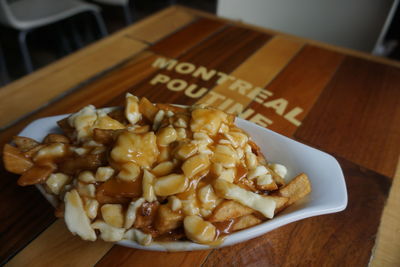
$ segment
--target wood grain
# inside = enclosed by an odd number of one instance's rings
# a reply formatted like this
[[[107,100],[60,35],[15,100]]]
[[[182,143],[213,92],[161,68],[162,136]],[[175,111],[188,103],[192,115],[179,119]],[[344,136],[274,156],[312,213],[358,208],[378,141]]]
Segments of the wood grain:
[[[215,69],[226,74],[230,73],[253,53],[259,49],[271,36],[258,33],[250,30],[234,27],[228,27],[205,40],[183,55],[177,58],[179,62],[188,62],[197,66],[203,66],[209,69]],[[190,97],[186,95],[185,89],[178,91],[172,91],[167,89],[165,84],[160,83],[153,85],[149,83],[154,77],[145,80],[140,84],[128,90],[134,94],[140,96],[144,96],[155,102],[165,102],[181,104],[192,104],[215,85],[217,79],[217,75],[207,81],[185,74],[180,74],[173,70],[161,69],[157,74],[166,75],[172,79],[182,79],[189,84],[194,84],[198,86],[193,93],[199,92],[204,87],[206,91],[203,94],[196,97]],[[121,103],[123,99],[122,95],[121,97],[111,102],[112,104]]]
[[[397,250],[400,246],[400,215],[398,211],[400,208],[400,159],[399,159],[394,179],[392,185],[388,200],[384,209],[379,230],[374,253],[373,253],[370,266],[374,267],[385,266],[400,266],[400,255]]]
[[[153,266],[161,266],[166,267],[183,266],[181,267],[190,266],[201,266],[204,261],[210,252],[210,250],[201,251],[185,252],[162,252],[148,251],[140,250],[117,246],[114,246],[109,252],[96,266],[100,267],[103,266],[138,266],[142,267]]]
[[[226,18],[221,17],[217,17],[210,13],[195,9],[190,8],[185,6],[181,6],[177,5],[176,8],[183,10],[195,16],[214,19],[222,22],[229,23],[235,26],[243,27],[257,31],[262,32],[273,35],[280,36],[287,38],[292,39],[296,41],[303,42],[343,54],[354,56],[362,59],[380,63],[396,67],[400,67],[400,61],[391,59],[352,49],[333,45],[331,44],[298,36],[268,28],[263,27],[250,24],[244,22],[239,20],[234,20]]]
[[[297,107],[303,110],[293,118],[300,122],[306,117],[308,112],[332,77],[343,59],[343,56],[335,52],[323,49],[314,46],[306,45],[286,67],[265,89],[273,94],[260,102],[254,101],[248,107],[262,114],[273,123],[267,127],[279,133],[290,136],[295,132],[298,126],[289,120],[285,118],[289,112]],[[281,98],[288,102],[287,106],[282,113],[277,109],[263,106],[270,101],[276,101]],[[246,119],[255,122],[254,115]]]
[[[161,11],[133,25],[122,30],[124,36],[137,40],[152,44],[158,41],[168,35],[173,33],[182,27],[190,23],[195,20],[197,16],[194,15],[181,8],[176,6],[172,6]]]
[[[400,120],[400,69],[351,57],[347,57],[344,62],[302,125],[296,133],[296,138],[318,147],[324,150],[352,161],[364,167],[375,171],[389,177],[393,177],[400,152],[400,134],[399,130]]]
[[[99,240],[95,242],[87,242],[82,240],[78,237],[71,234],[66,227],[64,222],[62,219],[58,219],[40,235],[34,240],[23,250],[8,262],[5,266],[13,267],[14,266],[92,266],[96,264],[102,256],[111,248],[113,244]]]
[[[390,187],[390,180],[381,175],[368,171],[361,170],[358,166],[345,160],[339,160],[343,169],[348,191],[348,205],[345,211],[338,213],[310,218],[289,224],[250,241],[229,247],[213,251],[203,266],[327,266],[364,266],[368,264],[383,207]]]
[[[256,87],[264,87],[272,81],[277,75],[291,60],[299,51],[302,47],[303,43],[276,36],[259,49],[245,61],[233,71],[230,75],[236,78],[235,81],[229,81],[215,87],[203,97],[196,102],[198,103],[218,107],[222,110],[226,111],[233,105],[236,103],[240,103],[243,107],[247,107],[255,97],[248,93]],[[242,93],[237,88],[233,83],[241,80],[245,83],[250,83],[252,88]],[[228,105],[224,104],[227,100],[226,97],[234,101]],[[218,97],[214,97],[217,93]]]

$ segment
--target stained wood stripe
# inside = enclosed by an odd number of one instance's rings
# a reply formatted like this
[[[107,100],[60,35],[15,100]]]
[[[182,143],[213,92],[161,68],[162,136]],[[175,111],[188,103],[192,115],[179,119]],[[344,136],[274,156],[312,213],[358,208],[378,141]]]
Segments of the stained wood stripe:
[[[238,103],[244,107],[248,106],[257,94],[252,94],[253,90],[257,90],[256,87],[264,87],[275,78],[275,77],[299,51],[303,45],[303,43],[276,36],[257,51],[229,75],[235,77],[234,81],[230,80],[213,88],[209,93],[197,101],[197,103],[210,105],[226,111],[233,104],[227,105],[225,104],[229,102]],[[242,90],[241,87],[247,88]]]
[[[276,78],[273,82],[266,87],[264,92],[260,92],[258,96],[248,107],[256,111],[255,114],[245,118],[251,121],[267,127],[275,131],[288,136],[292,135],[315,102],[322,91],[334,74],[344,57],[338,53],[316,47],[307,45]]]
[[[187,62],[195,65],[196,67],[203,66],[210,70],[216,69],[220,72],[228,74],[262,46],[271,36],[240,28],[233,27],[229,27],[214,35],[189,51],[189,52],[178,58],[178,62]],[[140,84],[128,90],[138,96],[144,96],[155,102],[165,102],[190,105],[203,95],[214,86],[220,76],[216,75],[206,81],[188,74],[181,74],[172,69],[162,69],[156,75],[165,75],[171,79],[179,79],[185,81],[188,85],[194,85],[196,89],[192,91],[192,97],[188,97],[188,92],[184,87],[180,91],[167,89],[168,85],[164,83],[151,84],[151,80],[153,80],[155,76],[145,80]],[[123,100],[123,95],[109,104],[120,104]]]
[[[102,241],[91,242],[83,241],[78,237],[71,234],[67,229],[62,219],[58,219],[55,223],[42,234],[39,236],[5,265],[11,267],[16,266],[92,266],[96,264],[102,256],[111,248],[113,244]],[[41,258],[37,256],[41,254]]]
[[[369,171],[363,171],[356,165],[345,160],[340,160],[346,181],[349,199],[347,208],[344,212],[310,218],[289,224],[248,242],[217,250],[210,254],[203,266],[229,266],[233,264],[237,266],[299,266],[364,266],[368,265],[382,211],[390,186],[390,181],[383,176]]]
[[[164,55],[168,57],[173,58],[177,57],[187,52],[191,48],[201,42],[209,36],[218,31],[222,29],[227,24],[214,20],[201,18],[196,21],[172,35],[169,36],[149,47],[149,50],[157,54]]]
[[[303,124],[296,133],[296,137],[304,141],[336,155],[343,157],[364,167],[393,178],[400,151],[400,135],[399,131],[400,119],[400,69],[348,56],[338,71]]]
[[[182,267],[191,266],[201,266],[204,261],[210,252],[210,250],[201,251],[185,252],[159,252],[151,251],[139,250],[123,247],[115,246],[116,249],[112,249],[102,260],[98,262],[97,267],[106,266],[133,266],[131,267],[139,266],[137,267],[156,266],[171,267],[178,266]]]
[[[151,65],[154,60],[158,57],[151,52],[144,52],[134,57],[123,66],[94,82],[68,95],[56,102],[52,105],[38,112],[14,126],[14,127],[2,132],[0,136],[0,143],[1,147],[30,122],[41,117],[49,116],[74,112],[89,104],[93,104],[97,106],[102,106],[111,99],[125,91],[156,71]],[[26,217],[27,207],[31,213],[41,212],[41,217],[32,213],[32,221],[34,216],[38,217],[35,222],[42,223],[47,227],[54,219],[52,209],[36,189],[32,188],[32,192],[35,196],[34,198],[25,192],[25,188],[21,188],[16,185],[16,176],[1,170],[2,177],[8,177],[0,180],[0,188],[7,188],[7,190],[17,190],[33,199],[38,199],[38,203],[47,208],[42,213],[40,209],[35,209],[30,206],[26,206],[24,202],[26,199],[17,194],[13,194],[14,197],[19,199],[12,202],[15,205],[4,206],[10,217],[10,224],[6,221],[3,222],[2,227],[10,227],[2,242],[11,245],[10,249],[5,252],[4,259],[13,253],[32,239],[32,235],[36,235],[45,228],[41,227],[32,228],[28,227],[29,233],[24,235],[22,230],[20,235],[14,232],[19,230],[10,226],[17,221],[24,221],[29,218]],[[170,53],[166,52],[167,57],[179,56],[190,48],[194,44],[191,40],[190,32],[196,30],[198,35],[192,37],[197,41],[206,38],[221,27],[220,23],[206,22],[209,20],[204,20],[208,27],[199,28],[195,22],[183,30],[190,33],[185,35],[188,42],[180,42],[175,45],[176,51]],[[45,243],[50,243],[53,241],[40,238],[34,241],[34,246],[28,247],[23,251],[32,257],[36,256],[38,260],[43,254],[38,250],[29,252],[32,247],[43,247]],[[71,239],[65,238],[65,250],[60,249],[59,253],[69,254],[68,247],[76,247],[75,239]],[[168,43],[176,39],[174,34],[160,42],[161,45],[164,42]],[[51,225],[45,232],[53,232],[57,225]],[[8,195],[0,194],[0,201],[9,201],[9,199],[2,199]],[[104,256],[104,250],[99,250],[98,258]],[[176,33],[181,38],[183,34]],[[65,259],[59,258],[60,262]],[[7,184],[2,183],[7,180]],[[52,235],[45,234],[48,237]],[[19,211],[17,214],[15,210]]]

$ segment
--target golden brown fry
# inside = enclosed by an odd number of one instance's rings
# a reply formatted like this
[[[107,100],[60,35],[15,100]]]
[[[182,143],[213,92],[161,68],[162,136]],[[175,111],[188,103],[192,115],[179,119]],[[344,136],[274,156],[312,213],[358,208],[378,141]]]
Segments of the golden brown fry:
[[[146,98],[144,97],[142,97],[139,102],[139,112],[148,120],[152,122],[153,122],[155,116],[159,109]]]
[[[67,144],[71,142],[70,141],[69,138],[63,135],[59,134],[48,134],[43,141],[44,144],[57,143],[63,143]]]
[[[34,166],[22,174],[22,175],[18,180],[18,185],[22,186],[26,186],[36,184],[44,183],[49,176],[55,169],[53,166],[48,165],[46,166]]]
[[[33,162],[22,154],[17,148],[11,145],[7,144],[3,147],[3,159],[4,165],[7,171],[17,174],[21,174],[28,170],[33,166]]]
[[[125,109],[119,108],[116,109],[108,113],[107,115],[113,119],[114,119],[123,124],[126,125],[128,122],[125,117],[124,110]]]
[[[245,215],[235,219],[235,221],[232,226],[230,230],[232,232],[248,228],[261,223],[262,221],[262,220],[252,214],[248,214],[250,215]]]
[[[74,128],[70,126],[68,122],[68,118],[65,118],[61,120],[57,122],[57,123],[64,133],[70,138],[74,137],[73,136]]]
[[[156,216],[154,225],[156,230],[161,234],[163,234],[179,227],[182,225],[184,217],[182,213],[175,212],[171,210],[169,206],[165,204],[166,205],[161,205],[159,208]]]
[[[244,206],[239,203],[235,201],[229,200],[225,200],[217,206],[214,210],[210,217],[207,220],[211,222],[220,222],[246,215],[250,214],[254,212],[254,210],[248,207]]]
[[[120,134],[121,130],[102,129],[96,128],[93,131],[93,140],[97,142],[102,144],[107,145],[111,144],[115,139],[119,132]]]
[[[16,145],[20,152],[25,152],[29,150],[30,150],[39,145],[39,143],[31,138],[18,136],[14,136],[13,139],[14,144]]]
[[[38,145],[31,149],[23,153],[25,157],[30,158],[30,159],[34,157],[37,152],[41,149],[45,147],[45,145],[41,144]]]
[[[157,209],[158,211],[159,206],[158,202],[145,202],[139,210],[138,210],[136,219],[134,224],[134,228],[137,228],[142,229],[147,228],[152,225],[154,221],[157,214]]]
[[[59,171],[65,174],[69,175],[73,175],[78,173],[83,170],[96,170],[98,167],[103,166],[107,163],[106,153],[102,153],[100,154],[91,154],[77,157],[73,158],[68,158],[61,162],[58,167],[59,167]]]
[[[306,174],[303,173],[297,176],[284,187],[279,189],[275,194],[277,196],[287,197],[289,199],[286,205],[290,205],[298,200],[302,198],[311,192],[311,184]]]
[[[270,168],[269,169],[267,165],[266,167],[271,174],[273,179],[278,186],[279,187],[284,186],[286,184],[285,180]]]
[[[262,190],[271,191],[276,190],[278,189],[278,185],[277,185],[274,180],[272,183],[264,185],[258,185],[257,183],[257,189]]]

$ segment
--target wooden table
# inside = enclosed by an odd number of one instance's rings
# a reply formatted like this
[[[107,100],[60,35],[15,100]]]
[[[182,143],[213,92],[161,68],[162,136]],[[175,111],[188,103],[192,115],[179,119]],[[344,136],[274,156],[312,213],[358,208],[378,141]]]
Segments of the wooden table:
[[[52,208],[34,187],[21,188],[16,185],[17,176],[6,172],[1,165],[0,196],[0,260],[8,266],[152,266],[290,266],[294,265],[317,266],[364,266],[371,262],[373,266],[399,266],[400,234],[399,228],[400,174],[398,161],[400,150],[400,63],[357,52],[223,19],[197,11],[177,6],[166,9],[113,35],[5,87],[0,90],[0,127],[0,142],[2,146],[29,123],[40,117],[73,112],[86,105],[93,104],[99,107],[122,104],[124,94],[128,91],[139,96],[145,96],[156,102],[168,102],[182,104],[207,103],[231,112],[240,112],[242,117],[334,155],[339,160],[346,178],[349,200],[348,209],[339,213],[311,218],[287,225],[253,240],[224,249],[190,252],[164,253],[137,250],[101,242],[84,242],[67,231],[62,221],[55,219]]]

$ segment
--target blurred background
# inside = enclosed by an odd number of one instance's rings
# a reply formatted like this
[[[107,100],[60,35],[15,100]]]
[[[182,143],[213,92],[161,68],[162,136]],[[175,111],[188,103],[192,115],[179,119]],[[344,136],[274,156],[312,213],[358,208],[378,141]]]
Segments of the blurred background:
[[[312,0],[199,0],[92,0],[88,1],[68,0],[0,0],[0,86],[4,85],[100,39],[171,5],[178,4],[216,14],[220,16],[241,21],[284,32],[393,59],[400,60],[400,19],[399,0],[332,0],[328,1]]]

